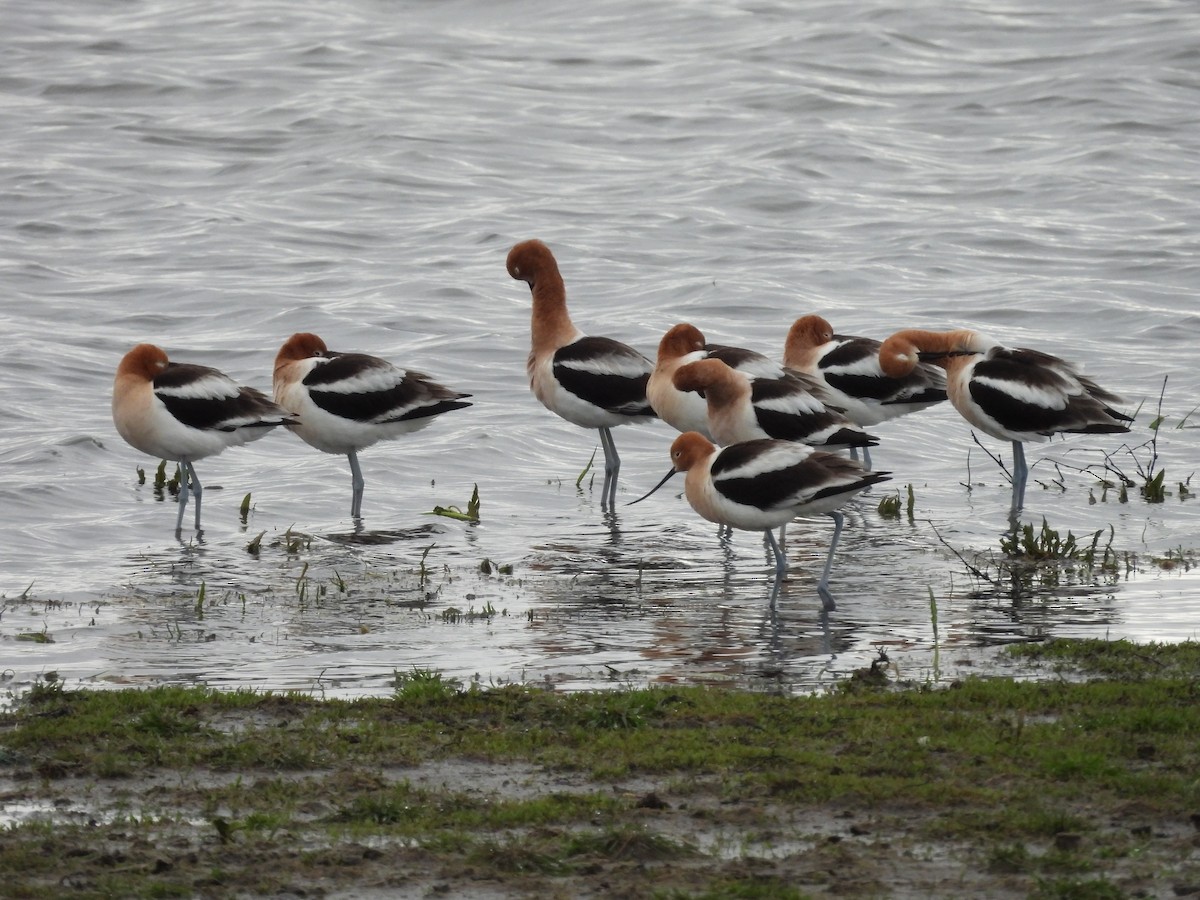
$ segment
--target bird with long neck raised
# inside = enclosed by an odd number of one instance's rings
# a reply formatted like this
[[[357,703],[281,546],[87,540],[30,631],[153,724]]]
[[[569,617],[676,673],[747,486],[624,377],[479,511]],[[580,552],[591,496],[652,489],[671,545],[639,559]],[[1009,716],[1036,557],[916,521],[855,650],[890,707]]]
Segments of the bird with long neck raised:
[[[651,420],[656,416],[647,399],[646,386],[654,364],[637,350],[611,338],[586,335],[573,324],[567,310],[565,285],[552,251],[540,240],[527,240],[512,246],[507,258],[507,270],[512,278],[527,282],[532,292],[531,349],[526,365],[533,394],[546,408],[579,427],[598,430],[605,459],[605,472],[601,500],[602,509],[613,511],[620,460],[611,432],[614,426]]]
[[[992,437],[1010,441],[1013,447],[1012,498],[1010,516],[1015,518],[1023,507],[1028,471],[1023,445],[1027,441],[1045,441],[1058,433],[1126,433],[1133,418],[1113,408],[1122,399],[1081,374],[1074,365],[1058,357],[1037,350],[1005,347],[974,330],[943,331],[903,330],[888,337],[880,347],[879,360],[884,373],[901,378],[925,361],[941,366],[947,373],[947,391],[951,404],[971,424]]]

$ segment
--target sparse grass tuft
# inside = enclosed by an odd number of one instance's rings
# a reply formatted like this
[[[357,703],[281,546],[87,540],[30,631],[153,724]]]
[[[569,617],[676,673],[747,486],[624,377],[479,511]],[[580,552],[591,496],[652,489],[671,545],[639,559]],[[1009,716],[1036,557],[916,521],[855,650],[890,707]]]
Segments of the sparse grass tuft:
[[[395,698],[401,702],[435,703],[447,700],[458,694],[460,687],[459,682],[446,679],[438,672],[414,667],[411,672],[395,672],[393,678]]]

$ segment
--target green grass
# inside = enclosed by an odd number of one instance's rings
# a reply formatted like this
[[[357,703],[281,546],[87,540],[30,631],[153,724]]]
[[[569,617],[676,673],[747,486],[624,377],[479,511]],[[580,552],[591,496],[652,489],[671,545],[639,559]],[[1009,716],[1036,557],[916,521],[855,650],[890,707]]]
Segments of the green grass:
[[[699,827],[783,833],[838,810],[865,810],[896,828],[886,846],[903,855],[913,845],[939,841],[974,860],[977,871],[1022,879],[1029,897],[1116,897],[1112,870],[1171,873],[1182,863],[1149,856],[1132,831],[1112,826],[1130,815],[1165,829],[1200,810],[1200,645],[1055,640],[1016,647],[1010,652],[1048,667],[1049,680],[966,679],[938,691],[856,683],[824,695],[791,697],[691,687],[561,694],[527,686],[481,690],[421,669],[397,674],[393,697],[347,701],[296,695],[165,687],[136,691],[73,691],[44,683],[0,719],[0,772],[26,799],[72,797],[120,829],[33,821],[8,827],[0,844],[0,875],[18,897],[55,897],[65,870],[85,872],[71,896],[177,896],[195,892],[284,892],[318,870],[329,878],[328,854],[356,853],[354,869],[375,865],[361,841],[393,840],[432,861],[492,878],[579,878],[595,870],[617,879],[626,864],[668,866],[678,880],[643,884],[633,895],[663,897],[799,897],[785,879],[746,878],[731,859],[707,856],[687,834]],[[668,802],[642,810],[638,793],[615,788],[627,782],[652,785]],[[482,767],[525,788],[477,787],[471,773]],[[407,773],[419,767],[446,766],[443,781],[414,781]],[[191,847],[161,863],[138,847]],[[1063,833],[1081,835],[1079,849],[1055,849]],[[135,867],[111,860],[114,846],[140,861]],[[707,873],[703,888],[684,875],[698,867]]]

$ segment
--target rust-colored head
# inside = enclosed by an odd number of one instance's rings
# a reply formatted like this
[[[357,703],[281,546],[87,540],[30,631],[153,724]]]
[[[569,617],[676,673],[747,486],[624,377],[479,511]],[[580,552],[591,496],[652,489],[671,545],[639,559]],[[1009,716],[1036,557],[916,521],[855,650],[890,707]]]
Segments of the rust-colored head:
[[[823,317],[816,315],[806,315],[795,320],[789,331],[785,342],[783,360],[785,366],[807,371],[814,362],[817,349],[833,340],[834,333],[832,327]]]
[[[672,383],[678,391],[703,392],[721,388],[737,382],[738,376],[726,363],[717,359],[703,359],[683,365],[673,374]]]
[[[795,320],[789,331],[786,344],[787,348],[808,349],[818,347],[832,340],[834,335],[833,328],[827,320],[818,315],[806,315]]]
[[[920,362],[928,362],[949,370],[956,362],[977,353],[985,352],[990,345],[976,332],[969,330],[938,332],[910,329],[894,333],[882,343],[879,353],[880,365],[884,372],[891,377],[903,377],[912,372]]]
[[[541,275],[552,273],[558,275],[558,267],[554,255],[546,244],[536,238],[517,243],[511,248],[506,261],[507,270],[512,278],[525,281],[533,288]]]
[[[675,471],[680,472],[685,472],[700,463],[715,451],[715,445],[701,434],[693,431],[684,433],[677,437],[672,444],[670,452]]]
[[[150,381],[167,367],[169,361],[166,353],[158,346],[146,343],[142,343],[131,349],[122,359],[117,370],[117,377],[132,376]]]
[[[628,505],[640,502],[655,493],[677,473],[687,471],[701,462],[716,450],[715,446],[699,432],[684,432],[672,443],[670,451],[672,467],[655,487]]]
[[[286,363],[306,359],[327,353],[328,349],[324,341],[316,334],[301,332],[292,335],[282,346],[276,355],[275,368]]]
[[[659,344],[657,354],[658,363],[680,358],[688,354],[705,348],[705,339],[703,334],[694,326],[687,323],[681,323],[674,326],[665,333]]]

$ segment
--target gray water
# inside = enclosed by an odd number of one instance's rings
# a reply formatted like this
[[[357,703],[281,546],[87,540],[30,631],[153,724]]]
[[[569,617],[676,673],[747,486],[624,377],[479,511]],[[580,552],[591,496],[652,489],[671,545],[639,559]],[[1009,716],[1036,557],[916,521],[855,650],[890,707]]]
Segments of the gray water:
[[[1149,558],[1200,544],[1197,503],[1178,494],[1198,460],[1196,347],[1200,337],[1200,14],[1191,0],[1070,2],[548,2],[62,2],[4,5],[0,42],[0,596],[0,675],[11,695],[51,672],[72,684],[186,682],[351,694],[387,692],[394,672],[434,668],[454,678],[580,686],[680,680],[811,691],[886,653],[899,676],[936,681],[997,665],[995,646],[1058,635],[1194,640],[1200,611],[1195,570],[1157,568]],[[711,339],[778,354],[793,318],[819,311],[841,331],[882,337],[900,327],[970,327],[1071,358],[1139,411],[1133,434],[1032,445],[1026,521],[1101,538],[1127,561],[1113,574],[1020,582],[989,566],[1005,524],[1009,485],[950,407],[883,426],[874,461],[896,479],[854,504],[831,581],[839,609],[823,618],[813,584],[831,531],[826,519],[791,526],[791,575],[773,615],[766,602],[769,570],[759,537],[739,532],[727,546],[674,493],[602,517],[598,481],[575,482],[598,442],[539,407],[526,388],[529,291],[504,272],[507,248],[530,236],[545,239],[558,255],[577,324],[652,352],[669,325],[691,320]],[[475,405],[403,440],[364,451],[364,530],[353,531],[347,465],[281,433],[196,465],[206,488],[203,537],[172,538],[175,508],[135,477],[156,466],[117,437],[108,412],[112,373],[124,351],[144,340],[267,389],[275,350],[295,330],[317,331],[333,348],[377,353],[474,395]],[[668,468],[669,428],[658,424],[617,430],[623,502],[647,490]],[[1085,468],[1110,460],[1132,476],[1155,452],[1171,493],[1165,504],[1119,503]],[[880,518],[877,500],[913,484],[914,521]],[[435,505],[464,507],[476,484],[482,501],[478,526],[427,514]],[[965,563],[981,554],[996,583],[973,577]],[[254,508],[243,524],[237,508],[248,491]],[[1163,422],[1150,448],[1160,392]],[[480,572],[484,559],[513,571]]]

